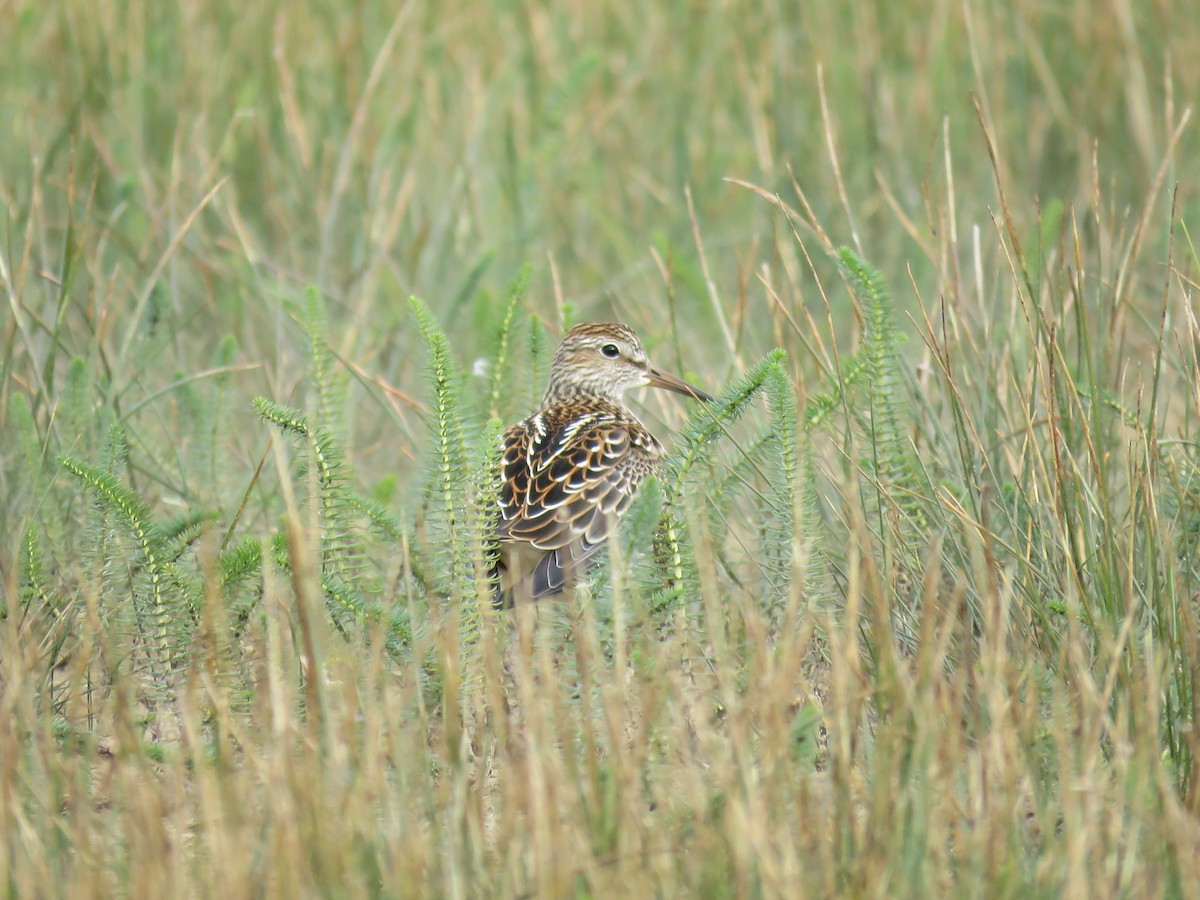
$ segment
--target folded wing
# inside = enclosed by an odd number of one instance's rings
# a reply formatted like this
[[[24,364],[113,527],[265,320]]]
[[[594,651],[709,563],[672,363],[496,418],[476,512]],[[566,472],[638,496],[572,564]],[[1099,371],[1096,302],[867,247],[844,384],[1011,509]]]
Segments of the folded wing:
[[[526,561],[518,574],[509,566],[512,584],[505,586],[501,578],[501,594],[508,588],[517,588],[536,598],[561,591],[602,546],[661,451],[653,437],[636,423],[614,421],[614,417],[597,411],[563,422],[548,422],[538,415],[506,432],[501,464],[503,481],[499,503],[501,517],[496,533],[503,546],[506,541],[529,545],[519,549]],[[528,548],[536,549],[541,554],[530,554]]]

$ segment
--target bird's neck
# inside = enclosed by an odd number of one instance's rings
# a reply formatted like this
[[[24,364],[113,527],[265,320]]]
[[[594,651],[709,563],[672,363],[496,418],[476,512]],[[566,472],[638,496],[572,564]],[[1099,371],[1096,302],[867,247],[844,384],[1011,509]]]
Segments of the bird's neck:
[[[585,405],[613,407],[621,411],[628,411],[621,393],[604,392],[587,385],[571,384],[554,384],[553,379],[542,401],[542,409],[560,405]]]

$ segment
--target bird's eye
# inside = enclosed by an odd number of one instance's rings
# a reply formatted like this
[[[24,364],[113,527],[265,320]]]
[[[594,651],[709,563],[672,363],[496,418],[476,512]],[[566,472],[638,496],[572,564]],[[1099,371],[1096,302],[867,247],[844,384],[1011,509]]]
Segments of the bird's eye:
[[[620,350],[617,345],[611,343],[601,346],[600,351],[604,357],[611,359],[616,359],[620,354]]]

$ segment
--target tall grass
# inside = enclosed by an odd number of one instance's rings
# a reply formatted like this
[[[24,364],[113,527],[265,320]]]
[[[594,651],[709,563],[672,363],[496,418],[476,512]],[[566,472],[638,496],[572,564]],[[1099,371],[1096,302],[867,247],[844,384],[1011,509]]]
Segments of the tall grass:
[[[1200,484],[1196,241],[1200,24],[1186,3],[727,4],[634,10],[620,4],[32,4],[0,7],[7,52],[0,57],[0,293],[0,519],[0,885],[10,895],[265,895],[1199,895]],[[640,495],[596,576],[566,599],[498,614],[482,581],[498,429],[536,405],[556,338],[574,321],[616,317],[639,328],[655,360],[720,395],[704,408],[656,395],[637,398],[649,425],[673,444],[669,465]]]

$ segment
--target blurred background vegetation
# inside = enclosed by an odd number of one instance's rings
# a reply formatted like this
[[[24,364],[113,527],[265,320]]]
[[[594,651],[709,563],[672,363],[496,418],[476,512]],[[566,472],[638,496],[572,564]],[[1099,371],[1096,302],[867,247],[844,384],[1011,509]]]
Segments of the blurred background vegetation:
[[[619,316],[660,336],[669,310],[690,367],[723,376],[735,367],[709,294],[716,294],[735,320],[737,347],[755,354],[780,341],[759,275],[788,268],[796,290],[789,303],[824,312],[810,275],[786,241],[791,225],[767,201],[726,179],[743,179],[799,208],[793,181],[836,244],[850,244],[890,276],[905,307],[915,288],[931,303],[947,291],[938,273],[970,261],[941,259],[939,237],[951,227],[966,248],[976,227],[989,265],[996,257],[997,190],[972,94],[988,117],[1018,233],[1027,251],[1057,243],[1064,215],[1114,242],[1148,200],[1155,205],[1149,242],[1164,244],[1171,189],[1197,157],[1200,131],[1189,127],[1168,156],[1174,126],[1197,93],[1199,24],[1179,3],[856,4],[712,2],[635,10],[612,4],[434,4],[12,3],[0,9],[8,50],[0,61],[0,182],[5,210],[7,395],[18,372],[41,371],[51,395],[71,357],[86,357],[110,404],[136,404],[211,357],[222,335],[236,335],[239,361],[261,367],[236,377],[237,391],[289,397],[297,372],[278,313],[282,301],[315,284],[329,299],[343,350],[388,384],[416,392],[404,297],[426,298],[464,354],[474,352],[488,304],[529,264],[528,307],[557,327],[556,299],[580,319]],[[412,436],[357,431],[370,472],[391,471],[413,453]],[[1178,202],[1183,222],[1195,214],[1197,186],[1183,177]],[[137,418],[146,440],[166,426],[151,403]],[[843,337],[852,330],[844,301],[834,296],[835,327]],[[981,315],[1011,300],[986,284]],[[696,230],[708,251],[709,284],[697,266]],[[1117,261],[1101,256],[1099,278],[1111,278]],[[1147,197],[1165,159],[1165,181]]]

